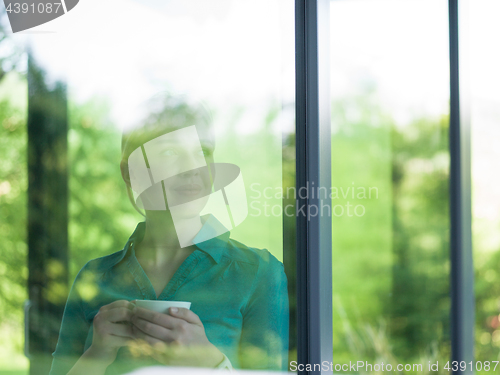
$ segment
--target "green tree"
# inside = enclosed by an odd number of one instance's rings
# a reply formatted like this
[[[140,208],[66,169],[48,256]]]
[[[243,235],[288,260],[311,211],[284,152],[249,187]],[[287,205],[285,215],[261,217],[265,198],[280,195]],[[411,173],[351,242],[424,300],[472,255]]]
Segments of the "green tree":
[[[2,318],[0,325],[0,363],[8,363],[10,367],[26,366],[26,361],[21,355],[24,342],[23,327],[23,305],[27,297],[26,285],[27,279],[27,267],[26,258],[27,254],[26,235],[26,195],[27,183],[26,160],[26,114],[22,109],[14,107],[8,100],[1,100],[0,105],[0,214],[1,218],[0,233],[0,251],[2,255],[0,259],[0,273],[2,280],[0,287],[0,314]],[[4,90],[8,81],[5,77],[0,86],[0,91]],[[20,80],[20,84],[26,84]]]
[[[382,108],[376,99],[375,91],[369,89],[362,95],[333,103],[332,110],[332,185],[342,187],[346,191],[348,187],[377,187],[379,195],[376,199],[361,199],[348,193],[332,200],[333,205],[361,204],[367,211],[362,217],[343,215],[333,217],[334,356],[337,363],[361,358],[403,362],[416,361],[430,355],[447,358],[449,351],[449,229],[448,189],[449,162],[447,128],[448,117],[418,119],[405,126],[397,124]]]
[[[434,120],[425,118],[412,122],[409,126],[402,128],[393,127],[392,138],[393,231],[393,280],[392,297],[387,305],[390,318],[390,331],[394,342],[396,354],[405,358],[410,358],[436,342],[444,355],[449,352],[449,314],[450,308],[449,287],[449,187],[448,116],[444,116],[440,119]]]

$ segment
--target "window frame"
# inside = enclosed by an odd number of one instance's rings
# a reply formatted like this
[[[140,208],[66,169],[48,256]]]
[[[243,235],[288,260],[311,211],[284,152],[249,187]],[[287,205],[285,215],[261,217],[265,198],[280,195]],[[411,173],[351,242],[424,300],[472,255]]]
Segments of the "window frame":
[[[464,43],[467,24],[465,17],[468,0],[448,0],[449,18],[450,88],[450,123],[449,130],[450,164],[450,284],[451,306],[450,310],[452,361],[474,361],[474,276],[472,256],[471,201],[471,161],[470,116],[466,64],[467,47]],[[331,134],[329,92],[329,5],[331,0],[295,0],[296,64],[296,190],[310,185],[331,187]],[[298,364],[320,364],[324,361],[332,362],[332,248],[331,217],[316,216],[310,220],[299,215],[297,221],[296,232]],[[296,205],[309,207],[332,203],[327,199],[298,197]],[[332,372],[320,370],[297,371],[301,374],[326,374]]]
[[[471,151],[470,106],[468,91],[467,67],[466,63],[467,47],[465,43],[467,31],[467,23],[466,14],[468,0],[448,0],[449,16],[450,83],[450,120],[449,131],[450,165],[450,279],[451,308],[450,312],[451,328],[451,361],[463,361],[467,363],[474,360],[474,323],[475,319],[474,286],[474,274],[472,250],[471,178]],[[466,369],[467,375],[474,372],[470,369]],[[460,373],[457,368],[454,374]]]
[[[325,186],[329,192],[331,185],[331,133],[329,59],[329,10],[330,0],[296,0],[295,5],[296,69],[296,186],[297,192],[305,190],[308,194],[298,194],[296,203],[299,209],[304,206],[307,212],[312,207],[320,208],[327,207],[331,210],[331,198],[309,194],[309,188],[317,189]],[[298,214],[296,219],[297,309],[298,364],[320,364],[324,361],[333,362],[332,295],[332,224],[331,215],[320,215],[313,216]],[[299,374],[329,374],[333,371],[320,369],[312,371],[298,371]]]

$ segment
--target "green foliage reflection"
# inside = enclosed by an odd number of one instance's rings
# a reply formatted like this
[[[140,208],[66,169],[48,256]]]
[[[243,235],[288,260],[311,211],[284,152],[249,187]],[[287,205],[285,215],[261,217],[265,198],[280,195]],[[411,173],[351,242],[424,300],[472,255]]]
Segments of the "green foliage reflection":
[[[363,360],[373,363],[422,363],[424,358],[447,358],[449,354],[449,255],[448,164],[447,118],[417,120],[405,126],[399,126],[377,104],[374,92],[367,92],[363,96],[346,99],[333,105],[332,168],[333,187],[366,186],[377,187],[380,193],[378,199],[351,199],[350,203],[364,206],[365,214],[361,217],[333,216],[334,359],[336,363]],[[344,205],[352,196],[347,196],[331,203]]]

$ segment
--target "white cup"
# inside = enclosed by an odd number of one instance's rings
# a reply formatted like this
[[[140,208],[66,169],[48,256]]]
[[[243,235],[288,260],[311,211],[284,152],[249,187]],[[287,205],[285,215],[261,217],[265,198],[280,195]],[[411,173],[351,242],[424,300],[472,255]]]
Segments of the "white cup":
[[[150,300],[136,300],[135,303],[137,307],[144,308],[148,310],[166,314],[170,313],[169,312],[169,308],[172,307],[183,308],[190,309],[191,302],[178,301],[172,301]]]

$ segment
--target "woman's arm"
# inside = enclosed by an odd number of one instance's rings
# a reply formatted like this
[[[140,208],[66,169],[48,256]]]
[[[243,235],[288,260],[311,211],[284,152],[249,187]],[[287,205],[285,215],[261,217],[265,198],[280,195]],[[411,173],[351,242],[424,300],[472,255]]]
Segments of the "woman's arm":
[[[283,264],[270,255],[262,264],[255,278],[254,289],[244,313],[239,356],[241,367],[251,369],[264,369],[288,371],[289,312],[287,282]]]
[[[83,306],[83,301],[78,291],[80,282],[82,277],[86,271],[86,265],[78,274],[71,288],[64,311],[56,349],[53,355],[53,360],[50,375],[66,375],[71,368],[84,351],[85,344],[91,325],[86,319]]]
[[[131,302],[122,300],[103,306],[95,316],[92,322],[87,320],[84,305],[84,300],[78,291],[90,285],[84,285],[92,280],[91,287],[95,288],[98,286],[93,283],[94,277],[87,277],[89,272],[87,264],[78,274],[72,287],[65,307],[58,342],[54,353],[50,375],[83,374],[99,375],[104,373],[106,369],[115,359],[119,347],[126,345],[132,338],[130,325],[118,323],[130,321],[132,315],[131,311],[134,306]],[[92,343],[86,351],[86,342],[90,329],[93,329]]]
[[[101,307],[98,313],[94,318],[93,323],[93,340],[91,345],[79,359],[69,372],[68,375],[84,375],[88,374],[97,375],[103,375],[109,365],[115,361],[117,354],[119,348],[127,345],[133,340],[132,329],[129,323],[132,316],[132,311],[134,304],[125,300],[119,300]]]
[[[91,347],[78,359],[78,360],[75,364],[67,374],[68,375],[86,375],[90,374],[95,375],[104,375],[108,366],[115,360],[104,357],[105,358],[100,358],[100,353]]]

